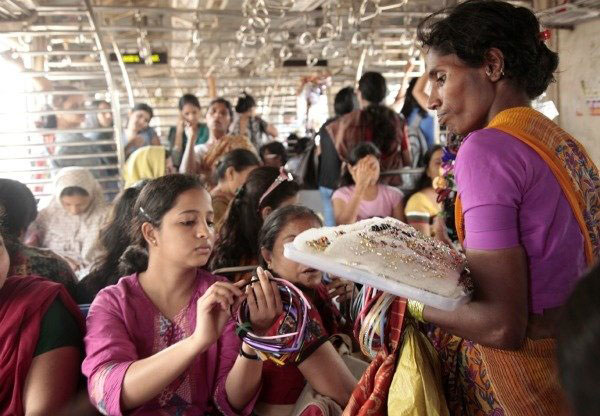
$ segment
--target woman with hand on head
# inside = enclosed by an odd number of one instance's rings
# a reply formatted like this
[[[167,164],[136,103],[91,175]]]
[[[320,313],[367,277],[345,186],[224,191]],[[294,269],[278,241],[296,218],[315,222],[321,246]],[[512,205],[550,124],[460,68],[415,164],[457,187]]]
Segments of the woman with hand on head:
[[[562,413],[563,405],[555,370],[555,332],[556,322],[569,293],[587,266],[594,263],[600,253],[599,229],[600,211],[596,190],[600,188],[599,172],[581,144],[546,117],[531,108],[531,100],[543,93],[553,79],[559,57],[544,44],[547,35],[530,9],[495,0],[471,0],[459,4],[429,17],[419,25],[418,37],[425,49],[427,69],[432,86],[428,104],[429,109],[436,110],[439,121],[452,133],[465,137],[458,151],[454,169],[458,191],[456,214],[457,230],[464,248],[474,286],[472,301],[450,312],[409,301],[411,314],[438,327],[431,336],[435,347],[439,350],[450,413],[465,415],[554,415]]]
[[[235,118],[232,124],[231,133],[237,135],[242,135],[248,137],[257,150],[260,148],[264,141],[263,136],[266,135],[271,138],[275,138],[279,135],[276,127],[264,121],[261,117],[256,114],[256,109],[257,105],[255,99],[244,91],[238,98],[235,108]]]
[[[125,140],[123,143],[126,160],[135,151],[140,148],[146,146],[157,146],[161,145],[160,140],[154,129],[148,125],[149,124],[154,114],[153,109],[148,105],[144,103],[137,103],[131,111],[125,131],[123,136]]]
[[[142,415],[167,414],[251,414],[253,403],[259,391],[263,365],[252,348],[242,344],[236,334],[230,312],[244,297],[248,297],[253,330],[260,333],[270,327],[282,311],[281,299],[274,283],[269,281],[269,274],[259,271],[259,281],[241,291],[242,284],[234,285],[203,270],[212,250],[214,238],[211,198],[197,177],[177,174],[162,177],[147,184],[141,192],[134,208],[135,216],[131,230],[134,243],[123,255],[122,261],[138,272],[121,279],[118,284],[102,290],[93,302],[87,319],[86,354],[82,370],[88,378],[88,388],[91,400],[103,414],[118,415],[131,412]]]
[[[335,219],[337,224],[351,224],[357,221],[374,217],[393,217],[404,221],[403,193],[397,188],[388,185],[378,184],[380,172],[380,162],[381,154],[374,144],[366,142],[358,145],[350,152],[347,169],[341,181],[341,187],[333,193],[332,197]]]
[[[209,135],[207,141],[198,145],[192,140],[187,141],[179,168],[179,173],[200,173],[202,160],[206,152],[213,146],[225,138],[229,130],[233,117],[233,109],[230,102],[223,98],[215,98],[209,105],[206,115],[206,121],[208,128]]]
[[[194,145],[205,144],[209,137],[209,132],[206,124],[200,122],[201,116],[201,107],[198,98],[192,94],[184,94],[179,100],[178,106],[179,110],[179,117],[177,125],[169,129],[168,139],[175,167],[179,168],[182,158],[183,151],[186,147],[189,139],[191,136]]]
[[[260,265],[271,272],[274,276],[287,280],[302,290],[310,303],[309,322],[301,350],[287,359],[285,365],[279,366],[270,361],[265,362],[263,373],[263,385],[255,410],[258,415],[318,414],[310,412],[311,403],[297,403],[302,391],[307,383],[317,393],[323,396],[319,401],[325,401],[340,414],[348,401],[357,381],[332,344],[328,337],[338,333],[352,334],[352,323],[343,321],[340,311],[331,301],[337,298],[341,305],[350,299],[354,285],[337,278],[327,286],[323,283],[322,272],[300,264],[286,258],[283,254],[285,244],[292,242],[297,235],[308,229],[322,227],[322,221],[311,209],[299,206],[286,206],[273,211],[265,221],[257,238],[260,249]],[[273,328],[285,327],[285,323],[278,320]],[[268,335],[277,335],[272,329]]]

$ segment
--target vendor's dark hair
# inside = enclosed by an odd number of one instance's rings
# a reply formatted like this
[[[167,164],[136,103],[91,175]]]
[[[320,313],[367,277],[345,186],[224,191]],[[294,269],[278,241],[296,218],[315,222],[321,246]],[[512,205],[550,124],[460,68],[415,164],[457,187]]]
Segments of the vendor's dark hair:
[[[211,101],[208,107],[209,108],[216,104],[220,104],[224,105],[227,109],[230,115],[231,119],[233,119],[234,115],[233,109],[231,104],[227,99],[220,97],[216,98]]]
[[[377,146],[370,142],[362,142],[355,146],[351,151],[348,156],[348,164],[351,166],[355,166],[360,160],[369,155],[373,155],[379,160],[381,157],[381,153]],[[354,181],[350,172],[347,167],[340,181],[340,186],[349,186],[354,185]]]
[[[129,232],[131,244],[120,258],[120,272],[124,275],[145,271],[148,266],[148,251],[147,243],[142,233],[141,228],[144,223],[149,223],[155,227],[160,227],[164,216],[173,206],[180,195],[185,192],[192,189],[206,189],[203,182],[197,175],[181,174],[170,174],[153,180],[144,186],[134,205],[133,217]]]
[[[200,102],[196,96],[190,93],[188,93],[181,96],[178,102],[178,107],[181,112],[186,104],[189,104],[195,107],[200,108],[201,108]]]
[[[600,342],[600,306],[597,301],[600,296],[600,265],[596,267],[580,280],[566,303],[562,308],[562,316],[558,323],[557,351],[559,375],[561,383],[575,415],[580,416],[588,416],[597,415],[600,407],[600,396],[598,392],[598,383],[600,379],[600,350],[598,346]]]
[[[258,255],[258,234],[263,223],[261,210],[266,207],[276,209],[286,200],[298,194],[300,187],[296,181],[285,181],[281,183],[259,204],[259,200],[280,174],[277,168],[264,166],[254,169],[250,174],[246,182],[237,192],[230,205],[227,216],[220,229],[216,244],[210,262],[210,269],[214,270],[226,267],[239,266],[241,262],[256,259]]]
[[[334,101],[334,107],[335,115],[338,117],[351,112],[358,108],[358,103],[354,89],[351,87],[343,87],[336,95]]]
[[[259,166],[260,162],[256,154],[246,149],[236,149],[224,155],[218,162],[215,169],[215,174],[217,182],[223,179],[228,168],[233,167],[237,173],[249,167],[255,166]]]
[[[116,284],[118,280],[123,274],[119,272],[119,262],[121,257],[125,251],[131,244],[131,239],[129,229],[134,217],[134,207],[138,196],[143,188],[149,181],[143,179],[131,187],[124,189],[115,200],[110,215],[108,223],[103,227],[100,233],[99,241],[102,251],[100,257],[95,262],[89,274],[78,283],[79,286],[84,288],[83,292],[89,294],[89,298],[84,300],[86,303],[90,303],[98,292],[104,288],[110,285]]]
[[[4,225],[6,234],[11,236],[17,238],[23,233],[36,218],[38,213],[36,201],[32,192],[27,186],[20,182],[10,179],[0,178],[0,207],[4,212]]]
[[[131,111],[133,112],[138,111],[143,111],[148,113],[150,117],[150,119],[152,119],[154,114],[153,111],[152,106],[151,108],[148,104],[142,103],[139,103],[135,104]]]
[[[240,114],[244,113],[254,107],[256,107],[256,102],[254,98],[252,96],[245,92],[243,92],[238,98],[238,100],[235,107],[235,111]]]
[[[81,196],[85,197],[89,196],[89,194],[84,188],[77,186],[71,186],[63,189],[60,194],[60,198],[64,197],[65,196]]]
[[[540,24],[534,13],[526,7],[518,7],[504,1],[492,0],[469,0],[430,15],[418,25],[418,39],[426,48],[430,48],[443,55],[455,54],[470,67],[481,67],[485,62],[486,54],[490,48],[498,48],[504,54],[504,73],[507,79],[512,80],[516,86],[524,90],[530,99],[540,96],[554,80],[553,74],[558,67],[558,54],[550,50],[540,37]]]
[[[295,205],[291,205],[285,207],[279,208],[274,211],[266,218],[264,223],[260,230],[258,237],[259,255],[259,265],[266,269],[268,265],[260,252],[260,248],[265,248],[272,252],[276,240],[281,231],[285,226],[293,221],[300,219],[312,219],[321,226],[323,225],[322,221],[318,215],[311,209],[303,206]]]
[[[398,115],[394,111],[382,104],[387,94],[387,86],[386,81],[382,74],[378,72],[366,72],[359,81],[359,89],[363,99],[369,102],[368,106],[364,108],[361,116],[363,123],[372,133],[373,141],[384,155],[388,155],[393,151],[395,151],[397,146],[395,143],[397,135],[395,119]]]

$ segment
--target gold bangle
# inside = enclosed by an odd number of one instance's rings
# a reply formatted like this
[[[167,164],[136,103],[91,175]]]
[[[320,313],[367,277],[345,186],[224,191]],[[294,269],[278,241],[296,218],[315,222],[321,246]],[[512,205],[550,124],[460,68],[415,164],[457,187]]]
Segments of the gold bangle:
[[[412,300],[408,300],[407,304],[407,308],[412,317],[419,322],[423,323],[427,323],[426,322],[423,317],[424,303],[417,301]]]

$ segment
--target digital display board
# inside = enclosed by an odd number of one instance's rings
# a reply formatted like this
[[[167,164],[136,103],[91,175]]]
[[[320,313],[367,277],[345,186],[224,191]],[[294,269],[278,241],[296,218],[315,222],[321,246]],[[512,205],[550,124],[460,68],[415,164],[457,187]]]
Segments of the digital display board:
[[[126,64],[144,64],[144,60],[140,57],[139,53],[123,53],[122,56],[123,62]],[[151,55],[153,64],[164,64],[168,63],[168,56],[167,52],[158,52]],[[117,57],[115,53],[110,53],[110,62],[118,62]]]

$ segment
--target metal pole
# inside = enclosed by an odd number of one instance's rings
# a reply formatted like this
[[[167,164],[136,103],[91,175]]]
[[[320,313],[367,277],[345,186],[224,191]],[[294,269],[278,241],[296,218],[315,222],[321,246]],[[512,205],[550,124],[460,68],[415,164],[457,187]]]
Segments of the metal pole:
[[[117,44],[113,37],[112,42],[112,46],[122,73],[124,83],[127,91],[128,97],[128,102],[130,107],[133,108],[134,104],[135,104],[132,87],[126,67],[122,58],[122,55],[119,49]]]
[[[105,72],[106,80],[111,96],[111,107],[113,115],[114,127],[114,133],[116,142],[118,163],[119,163],[119,171],[122,175],[122,167],[124,164],[125,158],[124,149],[122,143],[122,126],[120,106],[118,89],[117,89],[106,52],[102,38],[99,32],[99,27],[95,17],[91,0],[83,0],[87,9],[87,13],[90,24],[94,32],[94,36],[102,64]]]

